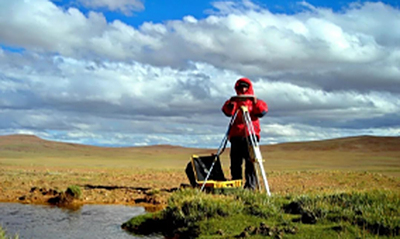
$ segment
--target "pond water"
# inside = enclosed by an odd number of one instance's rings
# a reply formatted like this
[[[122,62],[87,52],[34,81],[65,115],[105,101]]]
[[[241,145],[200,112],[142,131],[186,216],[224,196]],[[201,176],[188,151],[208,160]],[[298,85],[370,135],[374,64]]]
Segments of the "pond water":
[[[132,217],[146,213],[143,207],[134,207],[119,205],[85,205],[77,209],[68,209],[42,205],[31,205],[15,203],[0,203],[0,224],[10,237],[18,234],[20,239],[30,238],[53,239],[68,239],[77,238],[81,239],[98,238],[121,238],[125,239],[144,238],[164,238],[160,236],[142,237],[135,236],[121,229],[121,225]]]

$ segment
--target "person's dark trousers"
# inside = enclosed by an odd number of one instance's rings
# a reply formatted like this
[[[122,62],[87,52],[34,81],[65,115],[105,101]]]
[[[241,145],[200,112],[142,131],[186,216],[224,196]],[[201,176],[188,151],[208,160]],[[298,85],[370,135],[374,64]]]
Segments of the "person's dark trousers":
[[[231,172],[232,180],[236,180],[240,179],[241,181],[243,178],[242,173],[242,169],[243,159],[245,162],[245,183],[244,188],[256,189],[257,185],[256,180],[256,175],[255,171],[254,166],[250,159],[248,145],[245,137],[233,137],[230,139],[231,147],[230,154],[231,164],[231,168],[230,166]]]

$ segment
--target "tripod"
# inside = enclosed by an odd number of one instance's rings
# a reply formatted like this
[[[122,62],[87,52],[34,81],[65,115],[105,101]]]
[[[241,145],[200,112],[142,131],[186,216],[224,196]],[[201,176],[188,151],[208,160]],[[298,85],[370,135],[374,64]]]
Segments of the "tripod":
[[[253,164],[256,175],[256,181],[259,191],[263,190],[262,189],[261,184],[259,178],[259,174],[255,162],[260,170],[264,186],[266,191],[269,196],[271,195],[266,175],[263,164],[262,156],[256,136],[255,132],[247,106],[241,106],[235,113],[231,118],[228,129],[223,139],[213,162],[207,174],[203,184],[200,191],[203,191],[207,181],[210,176],[213,169],[215,163],[219,158],[220,155],[224,150],[227,142],[230,129],[234,122],[239,112],[239,110],[242,111],[243,122],[245,123],[246,129],[246,136],[250,158]]]
[[[266,174],[264,169],[262,156],[261,153],[258,142],[255,132],[248,109],[246,106],[241,106],[240,110],[242,111],[243,122],[245,123],[246,129],[246,136],[249,151],[250,159],[253,163],[254,168],[256,173],[256,182],[258,186],[258,188],[261,192],[262,189],[259,178],[259,173],[255,164],[256,163],[257,164],[262,177],[263,183],[266,191],[269,196],[271,195],[268,183]]]

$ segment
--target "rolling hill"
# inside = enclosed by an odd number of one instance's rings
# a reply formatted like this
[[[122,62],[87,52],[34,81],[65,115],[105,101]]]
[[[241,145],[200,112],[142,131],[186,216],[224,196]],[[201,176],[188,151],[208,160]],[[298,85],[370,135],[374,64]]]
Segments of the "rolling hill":
[[[80,167],[134,167],[158,169],[183,169],[192,154],[205,155],[216,153],[216,149],[187,148],[178,146],[164,145],[133,147],[101,147],[51,141],[30,135],[8,135],[0,137],[0,164],[11,165],[60,166],[66,165]],[[348,170],[381,172],[389,175],[400,176],[400,137],[360,136],[317,141],[285,143],[273,145],[264,145],[260,146],[265,161],[264,165],[267,171],[319,170]],[[229,149],[227,149],[221,157],[225,169],[229,169]]]

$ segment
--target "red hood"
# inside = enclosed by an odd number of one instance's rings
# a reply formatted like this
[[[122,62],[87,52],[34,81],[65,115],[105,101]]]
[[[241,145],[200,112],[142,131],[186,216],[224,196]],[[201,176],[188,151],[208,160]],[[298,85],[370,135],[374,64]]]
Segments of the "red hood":
[[[245,91],[245,95],[254,95],[254,93],[252,83],[250,80],[251,79],[245,78],[240,78],[235,84],[235,90],[237,95],[241,95],[240,94],[237,90],[237,86],[238,86],[240,82],[247,82],[245,83],[249,84],[249,88],[248,89],[246,93]]]

